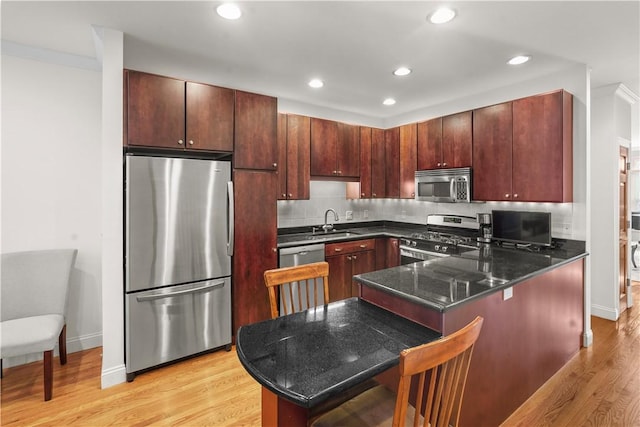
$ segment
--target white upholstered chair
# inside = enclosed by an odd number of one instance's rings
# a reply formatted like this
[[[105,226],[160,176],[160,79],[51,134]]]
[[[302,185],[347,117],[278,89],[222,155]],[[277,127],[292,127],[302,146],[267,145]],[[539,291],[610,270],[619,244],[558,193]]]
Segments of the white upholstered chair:
[[[1,372],[1,359],[40,352],[44,352],[44,401],[50,400],[52,395],[53,371],[53,351],[57,341],[59,345],[60,363],[66,364],[66,323],[65,316],[70,275],[77,253],[74,249],[18,252],[2,254],[1,260],[0,365]]]

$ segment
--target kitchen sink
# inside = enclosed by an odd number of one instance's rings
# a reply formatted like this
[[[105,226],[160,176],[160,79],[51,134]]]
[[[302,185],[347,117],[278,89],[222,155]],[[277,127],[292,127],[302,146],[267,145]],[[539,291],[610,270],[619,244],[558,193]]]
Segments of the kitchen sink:
[[[350,232],[329,232],[325,233],[321,233],[309,235],[307,236],[307,240],[323,240],[337,238],[343,238],[356,236],[360,235],[358,233]]]

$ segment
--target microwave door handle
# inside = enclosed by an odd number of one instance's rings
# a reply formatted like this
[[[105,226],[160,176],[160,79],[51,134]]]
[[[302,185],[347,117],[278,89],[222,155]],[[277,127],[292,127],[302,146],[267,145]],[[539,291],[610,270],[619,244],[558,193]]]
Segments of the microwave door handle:
[[[457,200],[455,190],[456,179],[454,178],[453,177],[450,181],[450,195],[451,199],[455,201]]]

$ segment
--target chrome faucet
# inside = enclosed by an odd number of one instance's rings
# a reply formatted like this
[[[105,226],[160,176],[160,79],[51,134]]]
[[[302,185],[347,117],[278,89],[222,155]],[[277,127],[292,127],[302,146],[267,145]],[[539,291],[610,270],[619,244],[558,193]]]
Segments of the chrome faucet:
[[[321,228],[323,229],[325,233],[329,231],[333,230],[333,224],[328,224],[328,222],[327,217],[329,212],[333,212],[334,216],[334,221],[338,221],[339,219],[338,215],[334,209],[328,209],[325,211],[324,220],[324,224]]]

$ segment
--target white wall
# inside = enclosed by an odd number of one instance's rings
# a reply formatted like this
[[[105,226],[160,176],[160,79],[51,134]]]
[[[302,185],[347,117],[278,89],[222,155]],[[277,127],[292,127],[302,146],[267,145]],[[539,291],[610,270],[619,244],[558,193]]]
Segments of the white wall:
[[[1,199],[1,251],[6,252],[36,249],[61,248],[78,248],[78,256],[72,273],[68,308],[67,329],[68,351],[72,352],[101,345],[102,320],[101,279],[101,236],[100,232],[101,210],[100,180],[101,158],[100,150],[101,132],[101,72],[21,58],[2,54],[2,66]],[[36,360],[41,354],[30,357],[8,360],[5,366]]]

